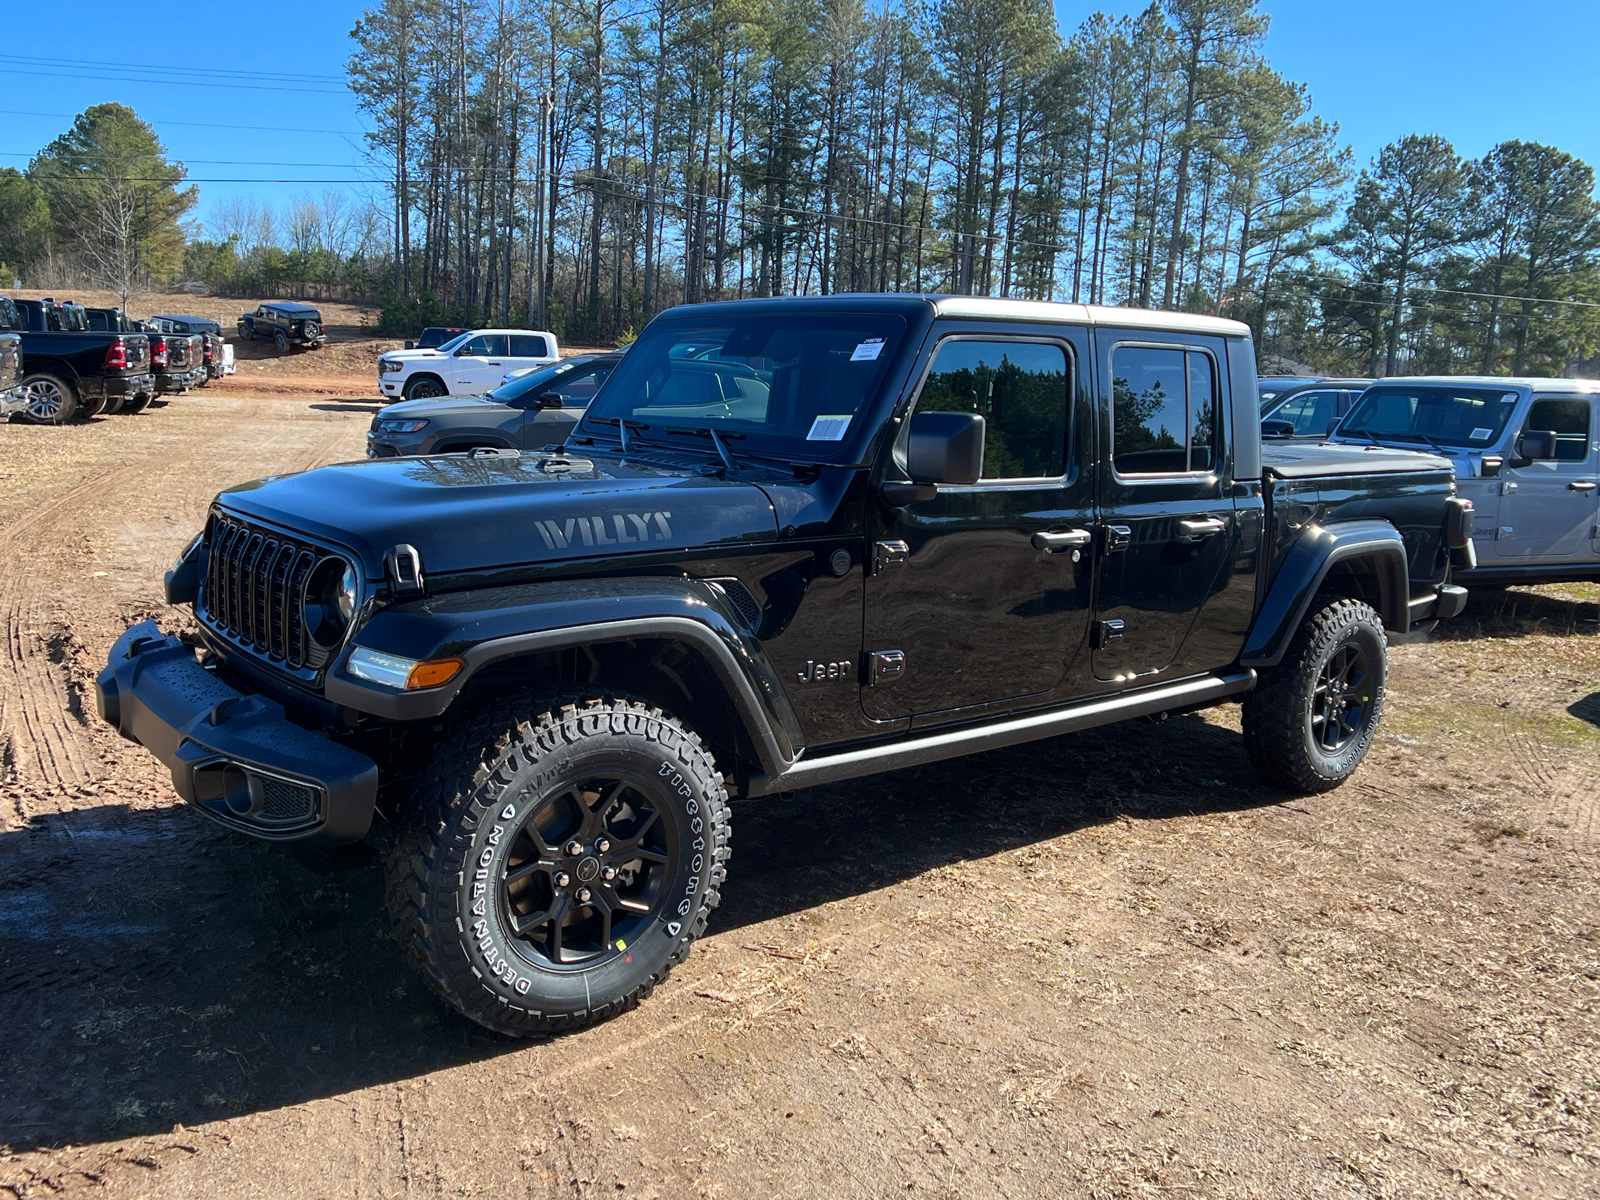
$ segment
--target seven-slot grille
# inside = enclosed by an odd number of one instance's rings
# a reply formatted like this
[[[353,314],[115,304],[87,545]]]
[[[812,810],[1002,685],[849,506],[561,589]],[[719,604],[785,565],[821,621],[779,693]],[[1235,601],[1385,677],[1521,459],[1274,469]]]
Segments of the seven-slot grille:
[[[218,514],[212,520],[209,561],[202,598],[202,618],[217,630],[292,669],[322,666],[328,653],[308,637],[304,619],[305,587],[318,563],[332,556],[322,548]]]

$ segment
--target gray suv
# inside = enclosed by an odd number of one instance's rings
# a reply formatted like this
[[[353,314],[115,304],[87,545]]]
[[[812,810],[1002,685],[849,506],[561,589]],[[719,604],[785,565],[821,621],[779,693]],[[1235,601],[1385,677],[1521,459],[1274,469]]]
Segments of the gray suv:
[[[383,408],[374,419],[368,433],[367,457],[374,458],[451,453],[486,447],[535,450],[564,441],[592,398],[621,359],[621,353],[577,357],[519,376],[480,396],[446,397],[402,401]]]

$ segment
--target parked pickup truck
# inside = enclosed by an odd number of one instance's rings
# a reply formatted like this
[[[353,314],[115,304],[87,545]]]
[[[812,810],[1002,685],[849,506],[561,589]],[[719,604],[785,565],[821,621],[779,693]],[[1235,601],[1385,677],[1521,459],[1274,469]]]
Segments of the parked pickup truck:
[[[145,333],[144,327],[119,308],[87,307],[85,312],[90,330],[102,332]],[[125,396],[108,396],[99,413],[104,414],[124,413],[131,414],[141,411],[154,399],[154,391]]]
[[[90,330],[83,308],[46,299],[14,301],[22,338],[25,403],[22,418],[37,424],[58,424],[98,414],[109,400],[125,401],[154,391],[149,342],[144,334]]]
[[[618,363],[559,451],[486,450],[330,466],[226,489],[167,579],[167,602],[193,606],[201,649],[144,621],[118,639],[95,686],[100,715],[167,765],[180,795],[218,823],[324,862],[367,835],[377,811],[400,836],[389,858],[392,907],[406,951],[432,987],[474,1021],[515,1036],[578,1027],[623,1011],[650,993],[702,932],[726,880],[732,796],[784,793],[1116,722],[1242,700],[1243,746],[1270,783],[1293,792],[1323,792],[1350,776],[1370,748],[1385,701],[1386,640],[1459,612],[1466,594],[1447,577],[1472,528],[1447,460],[1424,452],[1294,444],[1263,450],[1249,327],[1206,316],[979,298],[859,295],[690,305],[659,315]]]
[[[279,355],[285,353],[292,347],[319,349],[326,343],[326,332],[319,310],[307,305],[293,302],[273,302],[260,305],[255,312],[241,315],[237,323],[238,338],[244,341],[259,339],[272,340]]]
[[[561,360],[555,336],[547,332],[511,329],[480,329],[465,331],[435,348],[385,352],[378,360],[378,386],[385,398],[423,399],[450,396],[478,396],[498,386],[511,371],[549,365]]]
[[[208,377],[204,356],[205,337],[198,333],[191,334],[161,333],[158,324],[146,322],[145,329],[150,340],[152,364],[155,375],[157,396],[182,394],[204,383]]]
[[[204,340],[204,359],[206,378],[200,382],[199,386],[235,373],[235,366],[231,347],[227,345],[220,323],[212,319],[187,315],[157,315],[146,320],[159,332],[183,335],[200,335]]]
[[[25,409],[25,402],[20,384],[22,355],[20,333],[0,331],[0,422]],[[0,297],[0,301],[9,303],[9,298]]]
[[[1425,448],[1451,459],[1461,495],[1473,501],[1478,519],[1470,560],[1458,572],[1461,581],[1476,586],[1567,581],[1600,581],[1600,382],[1584,380],[1488,377],[1384,378],[1366,390],[1331,439],[1341,443]]]

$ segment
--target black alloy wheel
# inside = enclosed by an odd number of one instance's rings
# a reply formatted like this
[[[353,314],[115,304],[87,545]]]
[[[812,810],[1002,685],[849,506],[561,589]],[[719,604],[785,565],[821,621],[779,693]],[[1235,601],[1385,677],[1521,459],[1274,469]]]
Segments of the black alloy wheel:
[[[284,333],[281,330],[274,333],[273,338],[275,348],[278,354],[282,354],[286,353],[288,348],[288,342]]]
[[[576,783],[527,812],[515,833],[500,882],[502,910],[522,954],[539,967],[593,966],[606,957],[625,953],[628,944],[657,918],[665,896],[664,881],[676,875],[677,859],[672,813],[651,783],[643,779],[598,777]]]
[[[1269,783],[1293,792],[1322,792],[1338,786],[1357,769],[1374,739],[1384,703],[1387,673],[1387,640],[1381,619],[1371,605],[1354,598],[1325,594],[1316,597],[1278,666],[1261,669],[1257,686],[1243,698],[1242,721],[1245,745],[1252,762]]]
[[[1341,645],[1326,662],[1321,670],[1312,701],[1311,726],[1318,747],[1325,755],[1336,756],[1364,731],[1372,698],[1370,686],[1372,671],[1366,652],[1360,644],[1352,640]]]
[[[726,787],[711,755],[692,731],[657,707],[612,693],[535,696],[522,692],[490,700],[464,715],[449,738],[438,746],[401,819],[402,835],[389,857],[389,905],[401,943],[424,980],[459,1012],[491,1029],[517,1037],[582,1028],[626,1011],[651,994],[704,931],[725,879],[730,832]]]
[[[444,388],[436,380],[426,377],[422,377],[413,380],[405,386],[404,393],[407,399],[425,399],[441,397],[446,394]]]

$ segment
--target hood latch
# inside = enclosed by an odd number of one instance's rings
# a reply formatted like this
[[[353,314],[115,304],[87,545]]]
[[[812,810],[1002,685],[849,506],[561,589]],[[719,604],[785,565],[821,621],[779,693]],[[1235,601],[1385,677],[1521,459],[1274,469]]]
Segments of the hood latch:
[[[425,594],[425,584],[420,554],[413,545],[401,543],[394,546],[385,556],[385,572],[397,598],[404,599]]]

